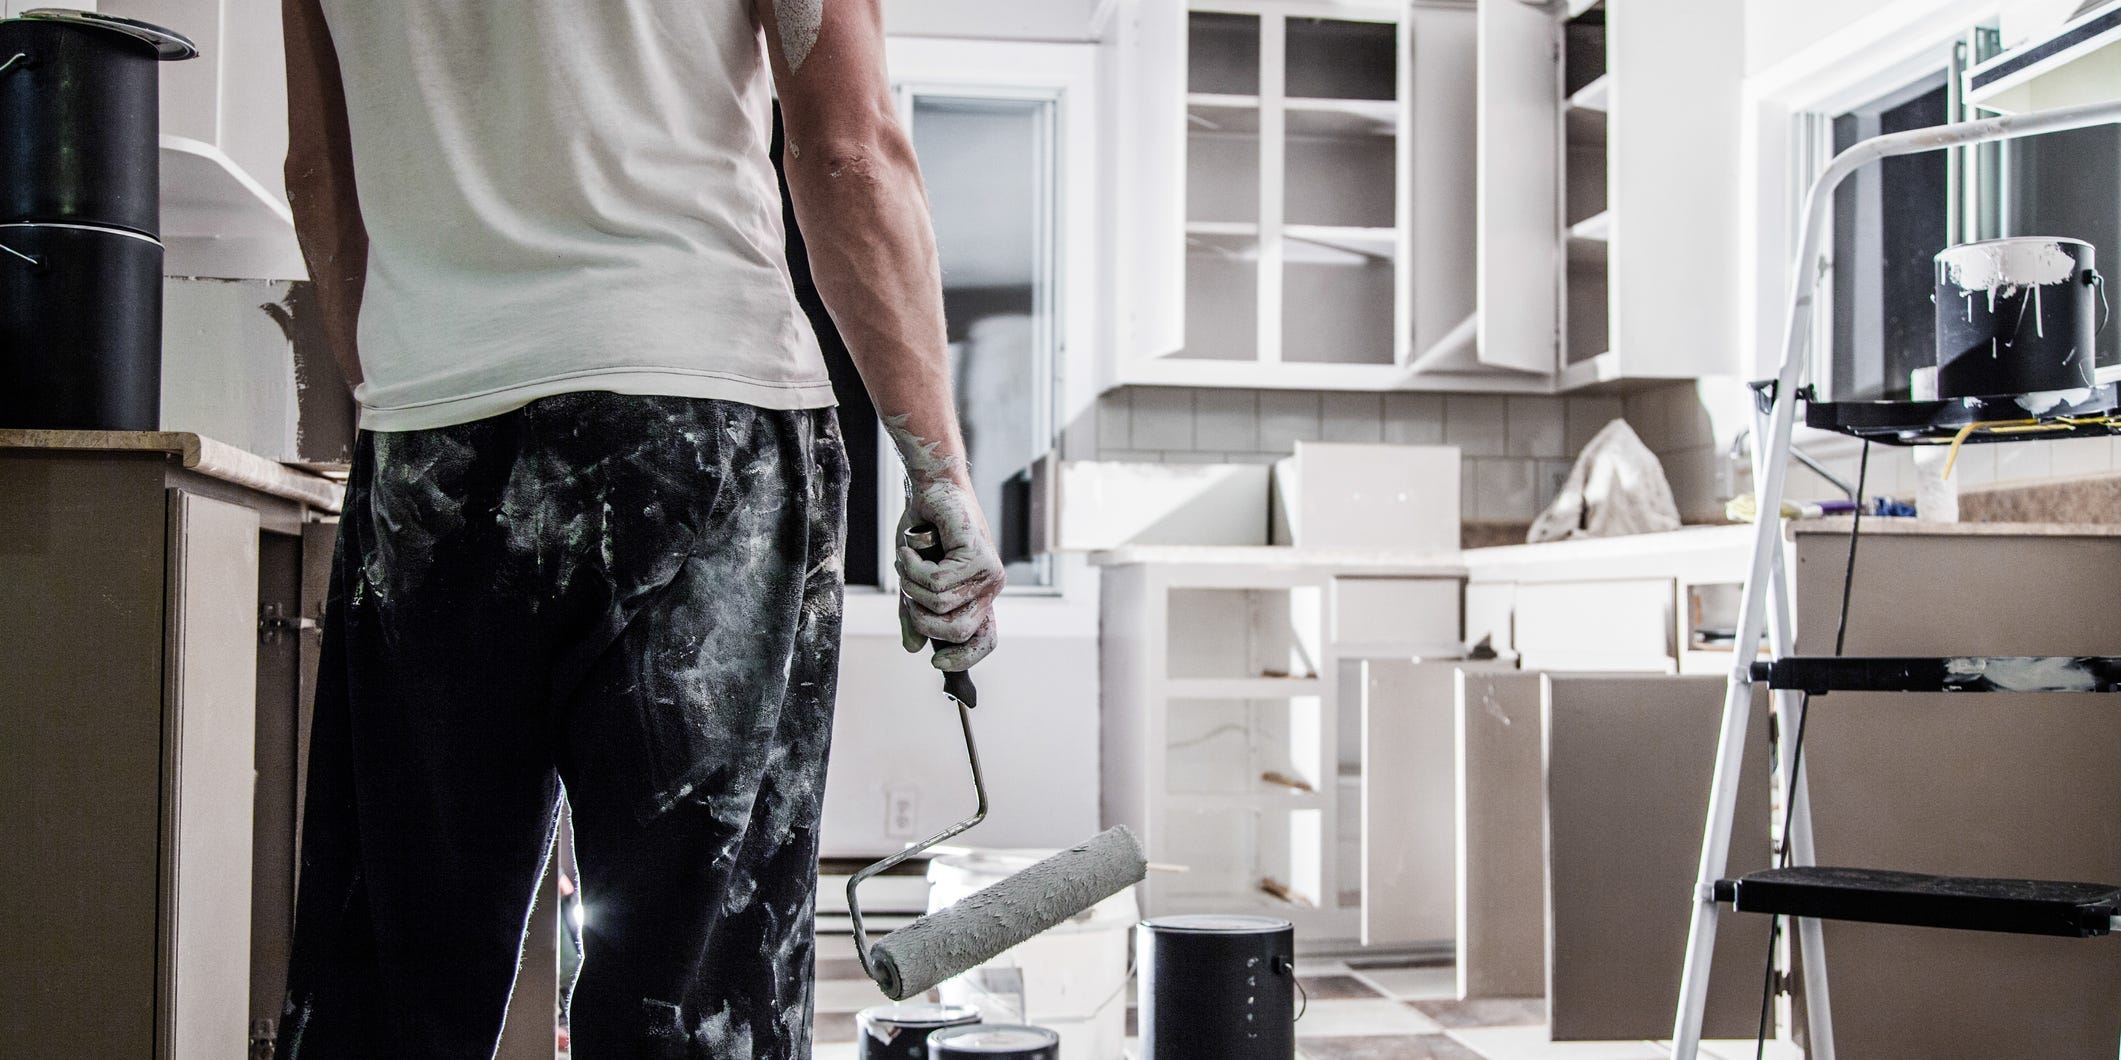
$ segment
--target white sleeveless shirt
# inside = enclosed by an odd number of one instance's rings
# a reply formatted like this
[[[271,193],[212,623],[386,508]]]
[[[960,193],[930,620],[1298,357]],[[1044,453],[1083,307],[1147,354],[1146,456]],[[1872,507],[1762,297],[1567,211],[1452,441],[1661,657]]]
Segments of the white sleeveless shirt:
[[[771,100],[762,40],[749,0],[323,0],[346,90],[357,189],[370,247],[357,344],[365,379],[356,392],[363,428],[388,431],[443,426],[496,415],[551,394],[584,390],[729,399],[775,410],[832,406],[827,369],[787,272],[781,198],[770,158]]]

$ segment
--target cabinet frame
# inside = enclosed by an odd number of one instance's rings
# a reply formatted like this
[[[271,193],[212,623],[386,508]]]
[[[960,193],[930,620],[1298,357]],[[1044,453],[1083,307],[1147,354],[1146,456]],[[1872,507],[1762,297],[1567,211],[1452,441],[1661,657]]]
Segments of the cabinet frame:
[[[1359,719],[1365,703],[1345,685],[1343,670],[1404,647],[1396,644],[1340,643],[1333,634],[1337,582],[1351,578],[1402,578],[1453,586],[1446,625],[1458,627],[1462,573],[1429,569],[1347,568],[1324,564],[1300,565],[1150,561],[1115,563],[1103,569],[1101,640],[1102,758],[1101,812],[1105,825],[1126,824],[1140,834],[1151,861],[1184,861],[1172,851],[1171,816],[1175,810],[1313,814],[1315,834],[1292,824],[1289,833],[1291,872],[1317,881],[1312,906],[1278,901],[1256,890],[1217,892],[1211,899],[1186,889],[1187,880],[1152,873],[1140,892],[1146,916],[1243,910],[1282,917],[1295,924],[1301,946],[1343,948],[1372,944],[1364,913],[1371,896],[1343,906],[1342,893],[1364,888],[1361,867],[1350,880],[1341,871],[1338,831],[1343,798],[1364,798],[1360,785],[1342,791],[1343,740],[1362,740]],[[1247,701],[1304,700],[1315,703],[1315,770],[1310,777],[1314,791],[1205,794],[1172,791],[1169,765],[1171,704],[1176,700],[1227,699],[1236,711]],[[1173,595],[1197,589],[1300,594],[1316,614],[1293,615],[1291,644],[1306,648],[1313,673],[1272,676],[1234,674],[1220,677],[1173,676]],[[1379,936],[1376,944],[1438,943]],[[1361,842],[1366,852],[1371,845],[1367,818]],[[1264,657],[1252,652],[1245,657],[1256,668]]]

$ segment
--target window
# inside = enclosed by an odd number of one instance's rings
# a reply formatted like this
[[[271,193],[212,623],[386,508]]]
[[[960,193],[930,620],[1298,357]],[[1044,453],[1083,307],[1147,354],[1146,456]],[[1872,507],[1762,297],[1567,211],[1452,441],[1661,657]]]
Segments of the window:
[[[908,89],[911,133],[928,188],[941,261],[953,376],[972,478],[980,502],[999,538],[1014,536],[1002,523],[1016,506],[1004,503],[1006,486],[1051,446],[1055,349],[1054,252],[1054,98],[951,94]],[[1051,563],[1044,557],[1030,557],[1008,564],[1008,584],[1014,588],[1051,586]]]
[[[907,90],[904,114],[927,185],[942,267],[950,362],[975,490],[1004,547],[1020,505],[1004,502],[1010,483],[1053,445],[1058,329],[1056,306],[1056,95]],[[797,293],[819,335],[832,374],[851,470],[845,579],[850,586],[881,586],[891,561],[887,538],[897,524],[902,470],[882,435],[878,415],[810,278],[807,253],[791,209],[783,208]],[[1051,592],[1056,582],[1050,557],[1035,556],[1008,563],[1008,583],[1012,591]],[[777,114],[774,158],[781,158]]]
[[[1947,158],[1943,152],[1930,152],[1885,159],[1856,172],[1836,190],[1833,215],[1833,270],[1831,281],[1833,373],[1826,389],[1838,400],[1908,397],[1910,371],[1935,363],[1932,257],[1947,244]],[[1832,151],[1837,153],[1869,137],[1947,122],[1945,74],[1936,75],[1832,119]]]

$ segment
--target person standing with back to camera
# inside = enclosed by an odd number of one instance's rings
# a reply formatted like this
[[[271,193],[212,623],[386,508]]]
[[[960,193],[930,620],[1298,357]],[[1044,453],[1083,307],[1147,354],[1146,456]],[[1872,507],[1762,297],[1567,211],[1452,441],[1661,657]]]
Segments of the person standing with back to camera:
[[[447,1060],[493,1056],[563,790],[572,811],[585,911],[584,964],[570,1005],[574,1055],[583,1058],[796,1058],[810,1055],[817,843],[839,647],[846,465],[824,363],[787,273],[781,201],[769,149],[773,88],[785,113],[787,179],[819,288],[909,472],[906,521],[934,524],[947,553],[936,563],[900,549],[902,632],[909,652],[936,640],[935,666],[962,671],[992,651],[1002,569],[968,480],[949,381],[937,256],[918,169],[884,72],[880,0],[283,0],[290,106],[289,194],[323,319],[362,416],[332,575],[311,749],[295,941],[277,1050],[282,1060]]]

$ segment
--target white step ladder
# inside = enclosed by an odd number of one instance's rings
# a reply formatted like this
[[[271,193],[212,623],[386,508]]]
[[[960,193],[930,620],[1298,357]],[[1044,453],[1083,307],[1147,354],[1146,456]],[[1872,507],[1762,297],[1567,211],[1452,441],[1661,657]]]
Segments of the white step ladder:
[[[1756,680],[1769,684],[1783,734],[1801,730],[1803,690],[1932,688],[1925,665],[1945,660],[1790,660],[1794,637],[1781,518],[1796,410],[1806,383],[1807,350],[1816,286],[1827,263],[1821,243],[1835,188],[1857,169],[1883,158],[2121,122],[2121,100],[1907,131],[1868,139],[1835,156],[1808,191],[1793,270],[1791,299],[1782,356],[1769,403],[1756,413],[1754,461],[1758,523],[1737,633],[1738,658],[1729,683],[1704,833],[1673,1039],[1675,1060],[1697,1060],[1708,992],[1710,963],[1722,904],[1730,903],[1740,910],[1789,914],[1795,921],[1802,959],[1811,1060],[1833,1060],[1833,1031],[1820,917],[2053,934],[2106,934],[2121,898],[2056,884],[2031,896],[2003,896],[1992,881],[1943,879],[1867,870],[1815,869],[1809,797],[1801,759],[1777,763],[1789,807],[1788,867],[1736,881],[1724,879],[1736,815],[1739,780]],[[1754,665],[1748,653],[1765,629],[1775,663]],[[2117,660],[2075,660],[2105,673]]]

